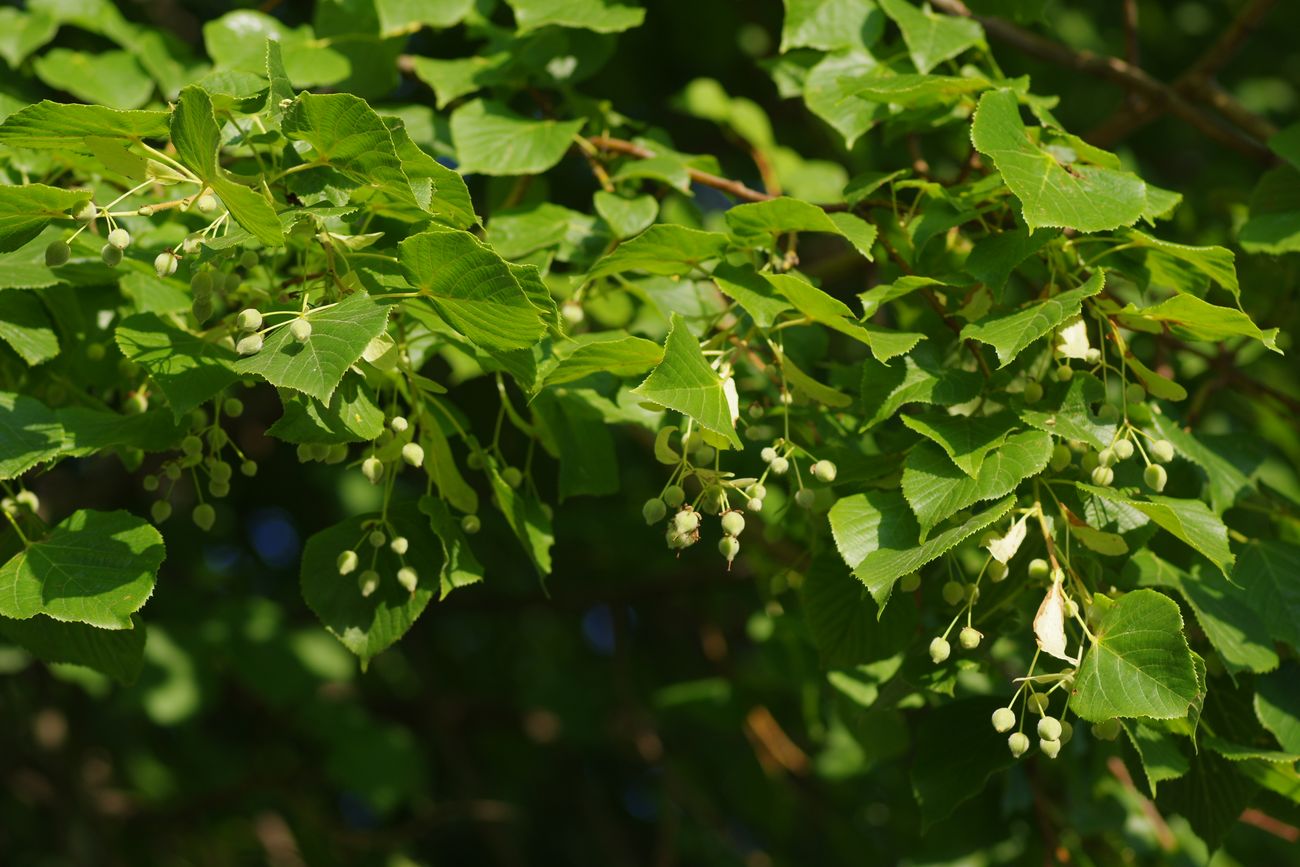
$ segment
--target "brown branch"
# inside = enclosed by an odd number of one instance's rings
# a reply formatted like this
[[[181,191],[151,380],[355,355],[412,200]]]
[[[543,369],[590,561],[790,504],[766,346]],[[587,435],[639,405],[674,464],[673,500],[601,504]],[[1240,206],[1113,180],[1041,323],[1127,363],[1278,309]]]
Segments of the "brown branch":
[[[688,168],[687,172],[692,181],[721,191],[740,199],[750,202],[767,201],[777,197],[772,194],[752,189],[741,182],[694,169]],[[656,152],[650,149],[626,140],[605,136],[592,136],[586,140],[596,148],[642,159],[648,159],[658,156]]]
[[[1135,797],[1139,798],[1143,810],[1152,826],[1160,846],[1165,852],[1172,852],[1176,846],[1176,839],[1154,803],[1143,795],[1137,788],[1123,761],[1117,756],[1111,756],[1107,761],[1107,766],[1113,776]]]
[[[1238,819],[1243,823],[1260,829],[1290,843],[1295,843],[1300,840],[1300,828],[1290,825],[1253,808],[1244,811]]]
[[[932,5],[948,14],[976,19],[991,37],[1008,44],[1028,55],[1078,72],[1109,81],[1143,97],[1150,103],[1150,111],[1167,111],[1185,121],[1208,137],[1260,162],[1272,163],[1274,158],[1270,150],[1259,141],[1224,123],[1221,119],[1198,108],[1176,89],[1154,78],[1144,70],[1119,58],[1097,54],[1084,50],[1077,51],[998,18],[974,15],[961,0],[932,0]]]

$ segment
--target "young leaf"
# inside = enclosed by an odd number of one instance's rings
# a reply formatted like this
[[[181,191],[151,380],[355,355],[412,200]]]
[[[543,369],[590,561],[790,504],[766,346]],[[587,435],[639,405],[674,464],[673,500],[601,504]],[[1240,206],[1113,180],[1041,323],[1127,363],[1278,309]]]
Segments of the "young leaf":
[[[419,499],[418,509],[429,517],[432,530],[442,543],[443,563],[440,575],[440,588],[439,599],[445,599],[454,590],[481,582],[484,578],[482,566],[475,556],[459,523],[452,515],[443,501],[435,497],[426,496]]]
[[[735,431],[733,418],[724,393],[723,380],[705,359],[695,338],[679,315],[673,314],[669,333],[665,342],[663,359],[634,392],[640,397],[690,416],[704,429],[723,436],[737,448],[741,448],[741,442]]]
[[[1227,530],[1222,521],[1199,500],[1188,500],[1152,495],[1143,500],[1129,498],[1111,488],[1096,487],[1079,483],[1079,489],[1096,497],[1137,510],[1209,559],[1226,576],[1230,574],[1234,559],[1228,544]]]
[[[141,141],[145,139],[165,139],[169,129],[169,113],[164,111],[124,111],[97,105],[63,104],[46,100],[23,108],[9,116],[0,127],[0,143],[15,148],[88,152],[92,139],[121,139],[129,141]]]
[[[45,662],[82,665],[100,672],[122,684],[129,685],[136,681],[142,669],[146,639],[146,628],[139,614],[132,615],[132,626],[125,629],[104,629],[80,623],[64,622],[39,614],[23,620],[0,617],[0,634]]]
[[[1034,302],[1013,313],[991,315],[964,327],[961,333],[962,339],[971,339],[994,346],[1000,361],[999,367],[1005,367],[1026,348],[1078,313],[1084,300],[1101,292],[1104,284],[1104,271],[1096,268],[1084,284],[1075,289],[1062,292],[1045,300]]]
[[[1157,719],[1185,718],[1200,692],[1177,604],[1155,590],[1143,589],[1125,594],[1103,612],[1093,631],[1096,639],[1081,662],[1077,675],[1071,708],[1081,719],[1098,722],[1118,717],[1145,717]]]
[[[521,33],[549,26],[581,28],[603,33],[618,33],[639,26],[644,18],[646,10],[612,0],[508,0],[514,11],[518,28]]]
[[[983,29],[976,20],[940,14],[927,8],[918,9],[906,0],[878,0],[880,7],[899,27],[914,65],[919,73],[926,73],[944,61],[955,57],[970,48],[984,44]]]
[[[496,467],[488,466],[487,473],[496,506],[519,541],[538,572],[543,579],[551,573],[552,567],[551,549],[555,540],[550,518],[542,509],[540,501],[530,492],[522,488],[516,489],[507,484]]]
[[[741,242],[774,244],[778,235],[791,232],[821,232],[839,235],[847,240],[867,259],[873,259],[871,248],[876,236],[876,227],[848,213],[828,213],[815,205],[792,198],[780,197],[765,201],[739,205],[727,210],[725,217],[733,237]]]
[[[622,243],[614,250],[597,261],[587,275],[591,279],[632,271],[664,275],[684,275],[699,267],[705,262],[721,258],[729,245],[727,236],[720,233],[702,231],[678,225],[652,225],[641,234]]]
[[[87,190],[69,190],[38,184],[23,186],[0,186],[0,252],[15,251],[37,236],[55,219],[67,219],[90,200],[92,194]]]
[[[153,592],[157,571],[166,554],[161,536],[153,526],[125,511],[103,512],[82,509],[67,517],[43,539],[35,539],[0,568],[0,615],[22,621],[41,613],[58,621],[77,622],[105,629],[131,629],[131,615],[142,607]]]
[[[0,291],[0,339],[9,345],[28,365],[33,367],[57,356],[59,352],[59,344],[55,327],[37,293],[24,291]]]
[[[376,405],[369,388],[361,377],[354,374],[345,377],[327,404],[314,398],[288,390],[281,391],[280,396],[284,412],[281,416],[265,433],[287,442],[330,444],[372,441],[384,430],[385,413]]]
[[[580,119],[571,121],[531,120],[518,115],[500,104],[476,100],[460,107],[452,113],[450,123],[461,172],[465,174],[506,175],[538,174],[551,168],[564,156],[584,122]]]
[[[227,348],[169,324],[156,314],[142,313],[128,317],[120,323],[115,332],[115,341],[126,358],[142,366],[159,389],[166,397],[175,416],[179,418],[225,389],[239,379],[234,366],[238,356]]]
[[[903,424],[939,445],[958,468],[972,478],[977,477],[986,456],[1001,445],[1018,424],[1014,414],[1005,411],[986,416],[969,416],[938,414],[902,416]]]
[[[596,332],[576,335],[553,346],[554,363],[544,374],[543,387],[576,381],[596,373],[605,372],[616,376],[627,377],[643,374],[660,363],[664,353],[664,349],[652,341],[622,332]]]

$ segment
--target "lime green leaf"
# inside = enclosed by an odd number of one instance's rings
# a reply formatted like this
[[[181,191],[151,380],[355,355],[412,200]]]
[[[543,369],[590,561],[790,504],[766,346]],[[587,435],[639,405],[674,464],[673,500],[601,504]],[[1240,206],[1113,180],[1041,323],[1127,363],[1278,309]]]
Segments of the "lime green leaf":
[[[852,405],[853,399],[848,395],[817,380],[799,368],[788,355],[780,354],[777,349],[777,358],[784,376],[790,385],[798,392],[813,400],[833,408],[845,408]]]
[[[859,323],[853,317],[852,311],[842,302],[802,279],[791,274],[769,274],[763,276],[802,313],[814,321],[847,335],[867,345],[877,360],[885,362],[912,349],[925,335],[919,333],[897,332],[872,324]]]
[[[979,394],[984,381],[978,372],[960,370],[941,363],[930,355],[923,352],[923,347],[916,354],[904,356],[901,361],[888,365],[869,359],[864,362],[862,385],[862,401],[866,411],[863,429],[871,428],[892,417],[900,407],[910,403],[920,403],[953,406],[972,400]]]
[[[1129,498],[1111,488],[1103,488],[1079,484],[1080,490],[1114,503],[1135,509],[1206,557],[1226,575],[1230,574],[1234,559],[1228,544],[1227,530],[1221,519],[1199,500],[1188,500],[1152,495],[1143,500]]]
[[[549,575],[552,567],[551,550],[554,543],[554,534],[550,520],[537,497],[525,488],[515,489],[506,484],[496,466],[488,466],[487,473],[495,504],[541,576]]]
[[[25,13],[17,9],[7,7],[0,10],[0,58],[3,58],[11,69],[16,69],[32,53],[50,41],[57,34],[58,26],[56,21],[42,12]]]
[[[1193,341],[1215,342],[1236,337],[1244,337],[1258,340],[1273,351],[1282,354],[1276,343],[1278,328],[1260,330],[1242,310],[1211,304],[1193,295],[1177,294],[1153,306],[1140,308],[1130,303],[1119,313],[1120,321],[1126,326],[1145,331],[1160,331],[1165,326],[1177,337]]]
[[[1268,632],[1263,621],[1226,577],[1200,572],[1195,575],[1182,571],[1144,548],[1130,558],[1124,570],[1143,586],[1164,587],[1177,591],[1187,602],[1205,634],[1230,672],[1252,671],[1256,673],[1270,671],[1277,667],[1279,659],[1267,637]]]
[[[63,430],[56,413],[37,400],[9,392],[0,392],[0,479],[16,478],[30,468],[59,456],[63,447]]]
[[[596,262],[587,276],[591,279],[632,271],[663,275],[682,275],[700,267],[704,262],[721,258],[727,248],[729,238],[721,233],[696,230],[684,226],[659,224],[652,226],[641,234],[622,243],[614,250]]]
[[[97,53],[74,51],[63,48],[56,48],[35,59],[34,69],[38,77],[53,89],[66,92],[85,102],[99,104],[118,109],[138,109],[148,102],[154,91],[154,83],[137,62],[133,54],[123,51],[108,51]]]
[[[481,582],[484,578],[482,566],[476,558],[458,521],[452,516],[445,503],[431,495],[420,498],[418,509],[430,518],[430,526],[441,542],[443,553],[443,563],[440,575],[440,599],[444,599],[454,590]]]
[[[377,589],[368,597],[363,597],[358,584],[358,571],[345,576],[339,574],[336,563],[340,554],[362,544],[375,517],[356,516],[317,533],[307,540],[301,560],[300,583],[303,599],[329,631],[366,664],[374,656],[393,644],[405,634],[433,597],[443,563],[439,553],[439,542],[422,516],[409,503],[404,507],[389,508],[387,515],[390,535],[407,537],[410,548],[401,560],[386,546],[361,551],[364,569],[370,564],[373,551],[375,569],[380,575]],[[396,573],[403,564],[415,570],[419,580],[414,593],[407,592],[397,580]]]
[[[203,25],[203,34],[207,53],[219,69],[229,69],[266,75],[266,40],[273,40],[279,43],[285,70],[293,85],[299,89],[340,83],[354,71],[348,57],[328,45],[328,40],[318,40],[311,27],[305,25],[292,30],[271,16],[249,9],[232,11]]]
[[[952,515],[978,502],[1005,496],[1015,490],[1021,482],[1042,472],[1051,456],[1052,441],[1049,435],[1039,431],[1024,431],[1008,437],[1004,443],[985,458],[976,477],[972,478],[957,468],[941,448],[929,442],[923,442],[912,449],[905,462],[902,483],[902,492],[917,518],[924,533]]]
[[[502,105],[475,99],[452,112],[450,123],[461,173],[468,174],[505,175],[539,174],[553,167],[567,151],[585,121],[530,120],[514,113]]]
[[[178,418],[215,396],[238,379],[233,365],[239,356],[217,343],[172,326],[156,314],[143,313],[131,316],[121,322],[115,332],[115,339],[124,356],[143,367],[159,390],[166,396],[174,414]]]
[[[461,22],[474,7],[474,0],[375,0],[382,34],[388,35],[409,32],[419,26],[427,26],[438,29],[450,28]]]
[[[32,184],[25,186],[0,186],[0,252],[8,252],[16,250],[40,234],[53,219],[70,219],[69,210],[74,212],[90,201],[91,193],[87,191],[68,190],[39,184]]]
[[[410,283],[428,297],[442,316],[471,341],[489,349],[505,350],[529,348],[541,337],[543,328],[539,313],[504,260],[468,232],[454,230],[433,230],[405,238],[398,247],[402,269]]]
[[[1131,242],[1144,252],[1148,264],[1172,260],[1183,263],[1239,297],[1240,291],[1233,252],[1221,246],[1192,246],[1165,241],[1131,229],[1127,234]]]
[[[659,364],[663,360],[664,349],[654,342],[619,331],[579,334],[558,343],[553,347],[554,363],[544,375],[543,386],[552,386],[575,381],[596,373],[605,372],[616,376],[627,377],[642,374]]]
[[[267,435],[292,443],[329,444],[372,441],[384,430],[385,414],[375,403],[368,387],[359,375],[346,376],[327,404],[309,396],[286,390],[280,393],[284,414],[266,431]]]
[[[6,343],[31,367],[58,356],[59,342],[52,322],[37,293],[24,291],[0,291],[0,340]]]
[[[897,491],[874,490],[839,499],[830,511],[829,518],[834,539],[841,556],[867,588],[883,611],[895,582],[903,576],[918,569],[950,550],[962,541],[995,523],[1008,513],[1014,504],[1016,498],[1010,497],[973,516],[964,523],[944,531],[923,542],[918,542],[919,527],[903,496]]]
[[[639,26],[644,19],[646,10],[611,0],[507,0],[515,13],[518,30],[522,33],[548,26],[554,26],[587,29],[601,33],[618,33]]]
[[[509,69],[514,56],[506,50],[493,53],[454,59],[439,59],[417,56],[410,57],[412,72],[434,91],[437,107],[441,109],[463,96],[474,93],[485,87],[506,83],[510,77]]]
[[[938,14],[927,8],[919,9],[904,0],[878,0],[880,7],[899,26],[913,63],[919,72],[926,73],[944,61],[955,57],[970,48],[984,44],[983,31],[979,23],[971,19]]]
[[[1067,384],[1048,383],[1044,399],[1033,408],[1025,408],[1020,411],[1021,419],[1027,424],[1066,440],[1077,440],[1085,442],[1097,449],[1105,448],[1115,441],[1119,421],[1104,421],[1092,413],[1092,407],[1105,399],[1106,393],[1102,381],[1089,373],[1076,373]]]
[[[1023,227],[988,236],[978,241],[963,266],[964,270],[994,293],[1000,293],[1014,269],[1040,249],[1059,236],[1059,231],[1054,229],[1042,229],[1032,232]]]
[[[1168,416],[1156,415],[1153,419],[1154,431],[1162,438],[1169,440],[1175,447],[1177,453],[1199,466],[1204,473],[1208,498],[1214,511],[1220,515],[1242,496],[1258,491],[1255,483],[1226,455],[1221,448],[1215,448],[1184,430]],[[1235,442],[1230,436],[1220,441],[1228,445]]]
[[[145,625],[139,615],[133,615],[131,629],[103,629],[80,623],[61,622],[43,615],[37,615],[22,621],[0,617],[0,635],[48,663],[61,663],[85,666],[100,672],[122,684],[129,685],[135,682],[142,668],[146,634]]]
[[[1059,163],[1055,155],[1032,141],[1020,116],[1016,94],[1011,89],[985,92],[973,119],[972,141],[978,151],[991,158],[1007,185],[1021,202],[1024,220],[1031,230],[1041,227],[1065,227],[1084,232],[1097,232],[1131,225],[1141,217],[1146,203],[1145,184],[1131,173],[1104,167],[1074,164],[1068,169]]]
[[[856,91],[856,95],[865,100],[909,108],[917,108],[938,105],[954,105],[963,96],[979,92],[992,86],[988,80],[980,77],[899,74],[895,75],[879,75],[863,81]]]
[[[628,238],[638,234],[650,226],[658,215],[659,203],[653,196],[645,195],[628,198],[601,190],[594,194],[594,206],[596,211],[608,224],[618,238]]]
[[[125,139],[134,141],[165,138],[168,133],[168,113],[163,111],[122,111],[102,106],[58,103],[43,101],[24,108],[9,116],[0,127],[0,143],[14,147],[89,152],[88,140],[92,138]]]
[[[290,80],[284,64],[281,46],[277,40],[266,39],[266,74],[268,85],[266,97],[265,110],[278,121],[282,118],[285,110],[281,105],[287,100],[292,101],[297,95]]]
[[[695,338],[679,315],[673,313],[669,333],[665,343],[663,359],[634,393],[643,398],[692,417],[704,429],[723,436],[738,449],[742,445],[735,431],[732,410],[725,395],[723,380],[705,359]]]
[[[286,327],[278,328],[266,336],[263,348],[255,354],[244,356],[233,364],[239,375],[257,375],[279,387],[292,389],[328,403],[347,370],[360,359],[367,345],[385,329],[389,308],[361,291],[337,303],[309,311],[305,317],[312,325],[311,337],[300,344]]]
[[[56,620],[82,623],[105,629],[132,629],[131,614],[139,610],[153,592],[157,570],[165,556],[162,537],[152,525],[124,511],[106,512],[79,510],[60,523],[43,539],[34,540],[0,568],[0,615],[22,621],[41,613]]]
[[[1159,783],[1182,777],[1190,770],[1190,764],[1186,756],[1179,746],[1177,737],[1157,723],[1129,719],[1122,722],[1123,729],[1140,757],[1152,795],[1157,793]]]
[[[884,18],[872,0],[785,0],[785,16],[783,20],[780,49],[783,53],[795,48],[803,47],[832,51],[843,48],[868,47],[878,40],[883,30]]]
[[[846,50],[827,55],[810,70],[804,88],[804,98],[809,110],[829,124],[844,137],[846,146],[851,148],[858,138],[891,113],[887,104],[869,101],[857,95],[857,91],[877,70],[878,62],[863,51]]]
[[[1186,717],[1200,692],[1177,603],[1154,590],[1144,589],[1125,594],[1103,612],[1093,631],[1096,639],[1079,665],[1071,708],[1082,719],[1098,722],[1119,717],[1144,717],[1158,719],[1180,719]]]
[[[792,198],[780,197],[771,200],[735,206],[726,212],[725,217],[733,237],[742,243],[766,240],[773,245],[778,235],[790,232],[823,232],[840,235],[850,242],[867,259],[873,259],[871,248],[876,236],[876,227],[857,217],[846,213],[828,214],[818,206]]]
[[[459,510],[471,514],[477,512],[479,503],[477,492],[464,480],[457,465],[445,432],[437,423],[421,426],[421,443],[425,451],[424,467],[430,479],[437,488],[442,498]]]
[[[1238,230],[1238,242],[1248,252],[1278,255],[1300,251],[1300,169],[1286,164],[1263,174],[1252,193],[1249,204],[1249,218]]]
[[[1274,735],[1284,750],[1293,753],[1300,752],[1300,667],[1294,661],[1286,663],[1281,669],[1257,679],[1254,700],[1254,708],[1260,723]]]
[[[411,138],[403,122],[399,118],[385,117],[384,122],[388,128],[404,172],[421,207],[449,225],[458,228],[469,228],[479,222],[464,180],[459,173],[443,165],[419,148]]]
[[[1272,638],[1300,649],[1300,582],[1295,579],[1300,573],[1300,547],[1286,542],[1269,540],[1253,542],[1245,546],[1232,574],[1233,583],[1245,588],[1247,601],[1264,621]]]
[[[219,174],[209,179],[212,189],[237,222],[265,245],[273,247],[284,246],[284,239],[281,223],[273,207],[261,194],[226,177]]]
[[[993,314],[964,327],[961,333],[962,339],[971,339],[994,346],[1000,361],[999,367],[1005,367],[1026,348],[1058,327],[1066,320],[1078,314],[1084,300],[1097,294],[1103,289],[1104,272],[1097,268],[1083,285],[1075,289],[1060,293],[1046,300],[1034,302],[1011,314]]]
[[[750,265],[737,266],[723,261],[717,265],[711,276],[721,292],[734,300],[747,312],[757,325],[763,328],[771,328],[780,314],[792,309],[790,303],[776,292],[774,285]]]
[[[944,414],[916,415],[905,415],[900,418],[906,426],[939,445],[958,468],[972,478],[978,477],[980,469],[988,453],[1001,445],[1018,424],[1015,416],[1008,412],[1000,412],[989,416],[957,416]]]

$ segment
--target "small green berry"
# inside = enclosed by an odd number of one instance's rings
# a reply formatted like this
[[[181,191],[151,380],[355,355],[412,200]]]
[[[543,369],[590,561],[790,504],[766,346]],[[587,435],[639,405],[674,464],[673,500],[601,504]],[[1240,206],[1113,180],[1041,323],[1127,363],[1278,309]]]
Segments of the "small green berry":
[[[754,483],[746,490],[746,494],[749,498],[761,500],[765,499],[767,495],[767,490],[764,485],[758,483]]]
[[[739,536],[743,531],[745,527],[745,520],[741,512],[734,511],[729,511],[722,515],[720,523],[724,534],[734,537]]]
[[[811,472],[815,478],[824,483],[829,484],[834,482],[837,476],[837,468],[835,464],[827,460],[821,460],[813,464],[811,468]]]
[[[418,467],[422,466],[424,459],[424,450],[418,443],[410,442],[402,446],[401,454],[404,461],[409,465],[413,467]]]
[[[229,436],[225,431],[217,426],[208,431],[208,441],[214,450],[218,450],[224,447],[229,441]]]
[[[1057,740],[1040,739],[1039,743],[1041,751],[1050,759],[1054,759],[1058,756],[1061,749],[1061,741]]]
[[[1027,697],[1026,706],[1032,711],[1036,713],[1044,713],[1049,703],[1049,699],[1045,693],[1034,692]]]
[[[477,451],[472,451],[467,455],[466,462],[467,467],[473,470],[481,470],[484,465],[483,457],[481,453]]]
[[[949,658],[951,649],[948,641],[941,637],[935,637],[931,642],[929,646],[929,654],[932,660],[936,664],[940,664]]]
[[[164,473],[170,481],[176,481],[180,479],[182,474],[182,468],[176,463],[170,463],[164,466]]]
[[[125,249],[131,244],[131,237],[128,231],[119,227],[110,231],[107,237],[108,244],[120,251]]]
[[[402,587],[412,594],[416,591],[418,584],[418,576],[415,570],[409,567],[401,567],[397,573],[397,578]]]
[[[1050,466],[1053,471],[1058,472],[1071,464],[1072,460],[1072,454],[1068,446],[1063,443],[1057,443],[1053,449],[1050,460]]]
[[[372,547],[381,547],[386,543],[387,538],[384,532],[379,529],[375,529],[368,535],[368,540]]]
[[[803,488],[796,492],[795,497],[795,501],[798,506],[804,509],[812,509],[815,503],[816,495],[811,489]]]
[[[972,627],[968,626],[959,631],[958,642],[963,649],[972,650],[978,647],[983,637],[982,633]]]
[[[241,254],[239,260],[239,266],[246,270],[251,269],[257,266],[259,262],[259,257],[257,253],[251,250],[244,250]]]
[[[384,464],[377,458],[373,456],[367,458],[362,462],[361,469],[364,476],[373,484],[377,484],[383,478],[384,472]]]
[[[1117,457],[1113,449],[1109,448],[1103,448],[1097,453],[1098,465],[1104,468],[1110,468],[1116,463]]]
[[[373,594],[378,588],[380,576],[375,570],[365,570],[360,575],[358,579],[358,586],[363,598],[367,598]]]
[[[243,413],[245,408],[243,402],[237,398],[232,397],[227,399],[223,402],[222,409],[225,415],[232,418],[239,418]]]
[[[240,339],[236,345],[236,352],[241,355],[250,355],[255,354],[263,348],[263,338],[261,334],[253,333],[245,336]]]
[[[409,422],[405,417],[399,416],[395,416],[390,420],[389,425],[392,431],[399,433],[405,432],[409,426]]]
[[[1066,744],[1072,739],[1073,733],[1073,725],[1067,721],[1061,721],[1061,733],[1059,738],[1060,744]]]
[[[687,535],[694,533],[698,529],[700,522],[700,517],[699,513],[692,510],[689,507],[676,513],[673,517],[673,527],[678,534]]]
[[[45,263],[47,267],[57,267],[65,264],[69,261],[71,254],[71,249],[68,243],[63,240],[55,240],[48,245],[45,251]]]
[[[1041,384],[1035,380],[1032,380],[1026,384],[1023,393],[1023,397],[1026,403],[1033,404],[1041,400],[1043,396],[1043,388]]]
[[[304,343],[309,340],[312,334],[312,325],[310,321],[304,318],[299,318],[292,321],[289,326],[290,333],[297,342]]]
[[[216,199],[213,195],[205,193],[199,197],[196,203],[197,209],[203,213],[210,213],[216,210],[218,204]]]
[[[1016,717],[1011,708],[1007,707],[1002,707],[994,711],[992,715],[992,722],[993,726],[997,732],[1002,733],[1008,732],[1015,725]]]
[[[921,578],[918,572],[912,572],[903,576],[899,580],[898,585],[901,592],[910,593],[915,591],[920,587]]]
[[[349,574],[355,570],[359,564],[359,558],[357,554],[354,550],[347,550],[340,553],[336,562],[338,572],[341,576]]]
[[[659,522],[666,516],[667,508],[663,500],[658,498],[651,498],[644,503],[642,511],[643,517],[648,526]]]
[[[1102,356],[1100,349],[1094,347],[1088,349],[1086,352],[1086,362],[1094,365],[1100,363]]]
[[[1126,403],[1141,403],[1146,400],[1147,392],[1141,383],[1133,382],[1128,384],[1125,390],[1125,399]]]
[[[1058,382],[1067,382],[1071,381],[1074,375],[1074,370],[1069,364],[1057,367],[1055,371],[1055,377]]]
[[[1007,576],[1009,571],[1008,566],[1004,563],[995,559],[991,559],[987,566],[986,571],[990,579],[994,583],[1002,582]]]
[[[481,528],[481,522],[477,515],[469,514],[463,517],[461,521],[461,527],[464,533],[471,535],[478,533]]]
[[[158,277],[163,278],[173,275],[176,271],[178,266],[178,259],[172,252],[166,251],[156,255],[154,262],[154,267]]]
[[[136,415],[141,414],[147,411],[149,405],[148,398],[145,394],[139,391],[133,391],[128,396],[123,406],[124,414],[131,415]]]
[[[1127,439],[1121,439],[1114,443],[1111,447],[1117,461],[1123,461],[1131,458],[1134,453],[1134,446],[1131,440]]]
[[[945,603],[951,606],[959,604],[966,599],[966,593],[964,585],[956,581],[950,580],[944,584],[941,591],[942,597]]]
[[[223,275],[223,291],[228,295],[236,293],[240,289],[242,282],[242,278],[237,272],[231,271]]]
[[[730,564],[735,558],[739,552],[740,548],[740,542],[733,536],[723,536],[718,543],[718,550]]]
[[[397,536],[390,541],[389,546],[390,550],[399,556],[403,556],[409,549],[409,540],[405,537],[401,536]]]
[[[662,499],[669,508],[677,508],[681,506],[685,499],[685,493],[683,488],[677,485],[671,485],[663,491]]]
[[[1119,410],[1112,404],[1105,404],[1099,410],[1097,415],[1098,419],[1104,423],[1113,423],[1119,419]]]
[[[142,487],[147,492],[152,492],[157,491],[160,485],[159,479],[153,474],[145,476],[142,480]]]
[[[1028,577],[1033,580],[1042,580],[1047,578],[1050,573],[1050,566],[1046,560],[1039,558],[1034,558],[1029,563],[1027,569]]]
[[[1092,483],[1098,486],[1103,487],[1111,485],[1114,479],[1114,471],[1108,467],[1098,466],[1092,470],[1090,476]]]
[[[154,522],[160,524],[166,521],[171,515],[173,510],[170,502],[163,500],[158,500],[153,503],[151,507],[151,515]]]
[[[1113,741],[1118,737],[1121,731],[1121,725],[1118,719],[1113,718],[1092,725],[1091,730],[1094,736],[1101,740]]]
[[[1167,472],[1164,467],[1157,464],[1151,464],[1146,467],[1143,474],[1144,483],[1155,492],[1159,493],[1163,491],[1167,483]]]
[[[522,472],[518,468],[511,466],[507,466],[501,472],[501,478],[510,488],[517,488],[521,485],[523,478]]]
[[[789,461],[783,457],[775,457],[770,463],[770,467],[772,472],[777,475],[783,475],[789,470]]]
[[[331,465],[341,463],[347,459],[349,452],[347,443],[336,443],[328,448],[327,454],[324,459],[326,463]]]
[[[89,361],[95,362],[102,361],[106,355],[106,350],[103,344],[99,342],[93,342],[86,345],[86,356]]]
[[[215,508],[210,504],[206,503],[202,503],[194,507],[191,517],[196,526],[205,532],[211,529],[215,522],[216,517]]]
[[[74,215],[74,219],[80,222],[88,222],[94,219],[97,213],[97,209],[93,202],[88,202]]]
[[[212,317],[213,309],[213,305],[211,299],[206,296],[194,299],[191,308],[191,312],[197,323],[202,324]]]
[[[763,505],[763,500],[755,498],[747,501],[746,507],[749,511],[756,512],[761,512]]]
[[[714,460],[717,450],[705,443],[694,451],[693,456],[694,463],[698,465],[706,465]]]
[[[1059,740],[1062,731],[1061,722],[1052,716],[1044,716],[1038,721],[1037,730],[1039,737],[1045,740]]]
[[[1030,746],[1029,738],[1021,732],[1015,732],[1010,735],[1008,739],[1008,746],[1010,751],[1014,757],[1018,758],[1026,752]]]
[[[246,308],[237,313],[236,322],[236,327],[242,331],[256,331],[262,327],[263,321],[262,315],[258,310],[251,308]]]
[[[218,481],[229,482],[233,474],[233,469],[230,464],[223,461],[215,461],[209,468],[210,477]]]
[[[760,453],[760,456],[763,461],[770,464],[777,456],[776,450],[769,446],[763,448]]]
[[[110,244],[106,244],[101,249],[101,258],[104,263],[111,267],[117,267],[123,261],[123,253],[121,249]]]
[[[1162,439],[1151,443],[1150,452],[1152,459],[1160,463],[1167,463],[1173,460],[1175,454],[1174,445],[1167,440]]]

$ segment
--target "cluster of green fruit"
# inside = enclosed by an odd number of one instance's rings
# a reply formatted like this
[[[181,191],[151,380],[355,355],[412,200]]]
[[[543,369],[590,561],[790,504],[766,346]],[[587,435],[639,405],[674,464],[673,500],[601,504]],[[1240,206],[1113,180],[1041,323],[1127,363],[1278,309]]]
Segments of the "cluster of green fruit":
[[[357,549],[367,542],[370,549],[370,562],[368,567],[359,573],[357,581],[362,597],[369,597],[378,589],[381,576],[377,568],[380,550],[386,545],[391,552],[397,556],[401,565],[396,573],[397,582],[409,593],[414,594],[418,585],[418,573],[404,561],[409,548],[409,539],[400,535],[392,535],[392,529],[383,518],[365,524],[365,534],[353,547],[339,554],[336,563],[339,574],[345,576],[356,571],[361,561]]]
[[[1047,714],[1049,699],[1045,693],[1030,692],[1026,699],[1025,709],[1040,715],[1036,728],[1040,750],[1051,759],[1055,759],[1059,754],[1062,746],[1073,737],[1073,726],[1067,721],[1061,720]],[[1017,716],[1011,707],[1001,707],[992,713],[992,724],[996,731],[1005,734],[1017,725]],[[1028,736],[1020,729],[1008,736],[1008,747],[1013,756],[1018,758],[1027,752],[1031,744]]]
[[[220,425],[220,416],[236,418],[243,414],[243,402],[233,396],[216,403],[218,418],[210,421],[207,412],[200,408],[190,412],[190,432],[181,440],[181,455],[162,464],[158,472],[145,475],[141,483],[147,492],[163,492],[150,508],[154,523],[163,523],[173,515],[172,499],[177,485],[187,469],[192,473],[195,484],[194,488],[199,501],[191,510],[191,518],[200,529],[207,531],[214,525],[216,517],[214,506],[204,501],[199,473],[207,474],[207,493],[218,500],[229,495],[234,470],[232,464],[222,457],[223,450],[230,449],[238,460],[241,474],[247,477],[255,476],[258,470],[257,463],[246,456]]]

